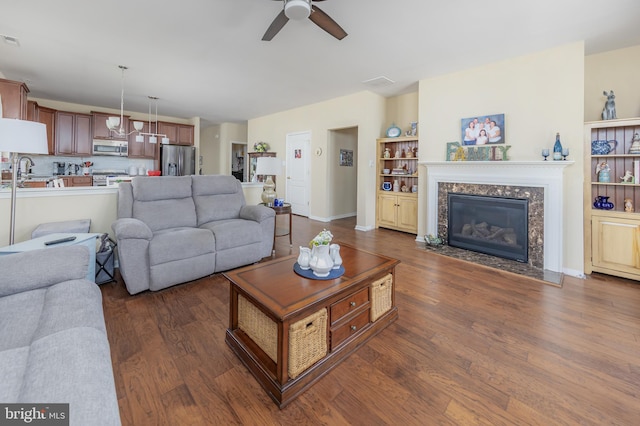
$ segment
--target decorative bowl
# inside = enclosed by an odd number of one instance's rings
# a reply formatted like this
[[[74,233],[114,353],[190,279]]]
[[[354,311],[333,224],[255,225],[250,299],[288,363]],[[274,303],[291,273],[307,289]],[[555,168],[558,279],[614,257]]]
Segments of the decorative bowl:
[[[159,176],[161,175],[161,171],[159,170],[148,170],[147,172],[148,176]]]

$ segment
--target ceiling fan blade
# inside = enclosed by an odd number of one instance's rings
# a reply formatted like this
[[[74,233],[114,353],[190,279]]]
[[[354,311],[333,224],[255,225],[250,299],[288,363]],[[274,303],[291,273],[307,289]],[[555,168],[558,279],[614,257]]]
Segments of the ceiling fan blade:
[[[265,33],[262,39],[264,41],[268,41],[272,40],[275,35],[280,31],[289,20],[286,16],[283,9],[276,17],[271,24]]]
[[[321,28],[339,40],[341,40],[348,35],[335,21],[324,12],[316,6],[312,4],[312,12],[309,17],[309,19]]]

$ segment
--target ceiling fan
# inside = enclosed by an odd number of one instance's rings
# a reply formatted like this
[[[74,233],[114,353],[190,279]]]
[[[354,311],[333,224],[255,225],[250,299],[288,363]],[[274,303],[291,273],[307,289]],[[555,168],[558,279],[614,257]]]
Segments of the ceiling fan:
[[[294,19],[299,20],[308,18],[318,26],[339,40],[341,40],[348,35],[335,21],[311,2],[317,2],[325,0],[273,0],[283,2],[283,9],[275,18],[265,33],[262,39],[264,41],[269,41],[282,29],[289,19]]]

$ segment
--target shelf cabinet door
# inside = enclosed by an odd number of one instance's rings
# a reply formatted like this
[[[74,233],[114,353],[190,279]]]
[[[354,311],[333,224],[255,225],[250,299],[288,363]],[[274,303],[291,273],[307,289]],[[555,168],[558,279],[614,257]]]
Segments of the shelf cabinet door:
[[[86,114],[79,114],[61,111],[55,111],[55,151],[57,155],[67,155],[88,156],[92,155],[92,151],[91,116]]]
[[[402,229],[411,232],[417,232],[417,198],[398,197],[398,221],[397,226]]]
[[[640,220],[594,216],[592,219],[592,262],[594,267],[623,272],[629,274],[640,274]]]
[[[397,224],[397,196],[390,194],[378,194],[378,226],[388,227],[395,228]]]

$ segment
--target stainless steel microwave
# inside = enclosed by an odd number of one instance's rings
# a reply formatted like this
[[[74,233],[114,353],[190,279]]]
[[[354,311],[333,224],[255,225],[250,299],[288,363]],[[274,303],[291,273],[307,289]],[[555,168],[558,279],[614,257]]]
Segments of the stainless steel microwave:
[[[120,140],[110,140],[94,139],[92,153],[96,156],[121,156],[125,157],[128,156],[128,142]]]

